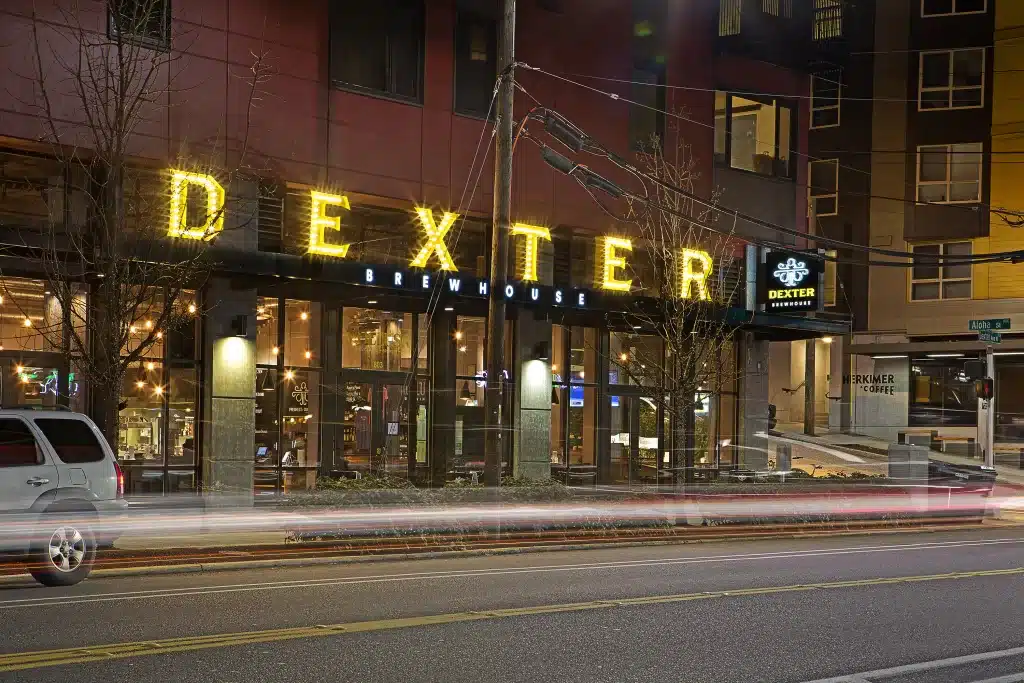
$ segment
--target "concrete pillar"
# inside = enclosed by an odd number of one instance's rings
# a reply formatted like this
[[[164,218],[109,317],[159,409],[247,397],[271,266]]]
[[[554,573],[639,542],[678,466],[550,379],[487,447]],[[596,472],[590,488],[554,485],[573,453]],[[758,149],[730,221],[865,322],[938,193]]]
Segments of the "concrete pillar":
[[[815,436],[816,390],[816,340],[808,339],[805,344],[804,381],[804,395],[803,428],[804,434]]]
[[[210,500],[214,502],[252,505],[255,452],[255,383],[256,291],[251,289],[234,289],[228,279],[213,277],[204,292],[203,307],[206,312],[203,342],[204,373],[203,392],[203,480],[206,486],[225,493]]]
[[[551,425],[552,413],[551,345],[552,329],[551,321],[538,319],[532,310],[521,309],[517,312],[515,338],[518,344],[518,374],[515,385],[515,437],[513,471],[515,477],[538,480],[550,478]]]
[[[739,416],[740,432],[737,436],[740,444],[740,462],[743,467],[761,470],[766,468],[769,457],[768,442],[765,438],[757,436],[758,433],[766,433],[768,429],[768,409],[769,397],[768,374],[769,342],[756,339],[752,332],[741,332],[740,337],[740,355],[739,362],[742,369],[739,379]]]
[[[455,348],[452,342],[457,320],[453,312],[437,311],[430,318],[430,360],[429,365],[431,377],[429,409],[431,436],[429,440],[428,465],[431,486],[444,487],[449,459],[455,452],[456,367]]]

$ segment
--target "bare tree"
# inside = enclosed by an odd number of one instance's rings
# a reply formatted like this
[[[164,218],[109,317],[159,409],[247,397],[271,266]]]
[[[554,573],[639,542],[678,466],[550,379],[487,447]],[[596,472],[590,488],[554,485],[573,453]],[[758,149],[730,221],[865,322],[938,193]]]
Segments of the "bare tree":
[[[671,462],[666,466],[656,449],[641,449],[641,461],[630,462],[630,479],[639,478],[642,468],[661,481],[693,478],[695,463],[708,452],[711,430],[697,422],[694,410],[720,408],[721,393],[736,381],[738,372],[733,350],[736,322],[728,320],[727,311],[743,290],[742,267],[743,243],[732,236],[731,225],[715,225],[718,191],[704,204],[687,197],[694,195],[700,175],[692,148],[681,139],[666,155],[658,143],[639,154],[639,169],[664,184],[645,180],[647,202],[633,201],[629,212],[638,229],[638,239],[632,240],[632,280],[648,302],[655,300],[654,308],[636,303],[627,309],[624,321],[639,333],[622,337],[622,347],[609,349],[609,366],[620,373],[622,382],[656,388],[649,400],[671,419]],[[647,343],[653,336],[657,343]]]
[[[59,350],[89,388],[89,412],[111,444],[116,446],[120,395],[125,376],[147,356],[159,352],[165,339],[184,324],[193,324],[198,305],[193,292],[201,288],[212,266],[208,246],[224,225],[224,188],[230,189],[235,179],[255,173],[246,158],[250,117],[248,112],[238,134],[196,141],[174,140],[180,150],[159,162],[171,164],[178,174],[140,159],[164,156],[149,146],[152,139],[166,134],[179,79],[188,36],[176,35],[173,47],[169,41],[170,3],[165,0],[117,0],[110,2],[57,2],[53,13],[32,16],[34,102],[43,126],[41,137],[63,168],[66,192],[61,213],[52,215],[42,233],[26,234],[24,244],[40,257],[47,291],[58,310],[35,326],[48,347]],[[249,109],[258,101],[268,74],[264,54],[254,54],[251,70],[245,74]],[[191,239],[172,239],[175,225],[189,227]],[[150,389],[158,395],[165,389],[158,384]],[[203,177],[216,181],[203,188]]]

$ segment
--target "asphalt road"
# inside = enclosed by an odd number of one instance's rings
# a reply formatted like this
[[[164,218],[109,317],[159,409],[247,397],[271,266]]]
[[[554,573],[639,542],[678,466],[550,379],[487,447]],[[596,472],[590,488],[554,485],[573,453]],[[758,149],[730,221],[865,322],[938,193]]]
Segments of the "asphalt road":
[[[1024,625],[1024,530],[1006,527],[965,531],[607,549],[140,577],[98,578],[68,589],[43,589],[26,582],[0,582],[0,680],[7,682],[67,680],[144,683],[173,681],[297,683],[303,681],[546,681],[801,682],[832,678],[834,683],[948,683],[1024,681]]]

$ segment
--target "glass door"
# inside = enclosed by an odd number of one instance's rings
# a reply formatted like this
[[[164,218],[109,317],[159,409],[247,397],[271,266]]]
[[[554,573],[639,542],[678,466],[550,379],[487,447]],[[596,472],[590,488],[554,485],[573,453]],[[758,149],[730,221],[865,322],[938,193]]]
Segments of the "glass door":
[[[666,474],[659,465],[660,442],[658,424],[659,412],[657,402],[648,396],[630,395],[611,395],[609,399],[610,433],[610,478],[613,483],[633,484],[656,484]]]
[[[409,388],[408,384],[388,384],[380,384],[379,397],[382,417],[381,448],[383,464],[388,472],[402,475],[408,471],[408,463],[410,443]]]
[[[336,469],[344,471],[370,472],[374,464],[374,412],[373,408],[375,384],[368,382],[346,382],[341,385],[343,389],[342,402],[342,463],[335,462]]]

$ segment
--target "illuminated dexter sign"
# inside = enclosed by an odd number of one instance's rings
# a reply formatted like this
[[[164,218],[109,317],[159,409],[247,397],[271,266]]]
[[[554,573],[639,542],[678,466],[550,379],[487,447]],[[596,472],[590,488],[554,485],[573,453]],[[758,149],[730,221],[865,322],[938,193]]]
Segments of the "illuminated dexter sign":
[[[763,267],[762,286],[762,301],[766,311],[785,312],[818,310],[821,305],[821,295],[819,281],[823,263],[817,258],[804,253],[792,252],[769,251]]]
[[[486,297],[490,295],[488,281],[477,278],[462,276],[449,250],[448,237],[460,215],[417,206],[413,211],[422,239],[406,270],[366,264],[345,264],[352,271],[354,284],[428,292],[438,285],[446,295]],[[225,190],[212,175],[172,170],[171,179],[168,235],[176,238],[210,240],[223,230],[225,209]],[[523,223],[514,223],[509,231],[519,251],[519,281],[505,283],[501,294],[510,301],[582,308],[588,307],[589,290],[555,288],[540,284],[538,266],[541,243],[551,243],[549,228]],[[311,190],[306,252],[317,256],[346,259],[351,245],[341,240],[342,220],[337,214],[339,209],[351,210],[348,196]],[[635,288],[628,261],[633,248],[632,241],[625,237],[607,235],[597,237],[594,282],[597,291],[627,294]],[[710,300],[707,281],[714,267],[711,257],[704,251],[686,248],[678,253],[677,296],[682,299]],[[190,204],[204,209],[198,213],[187,210]]]

